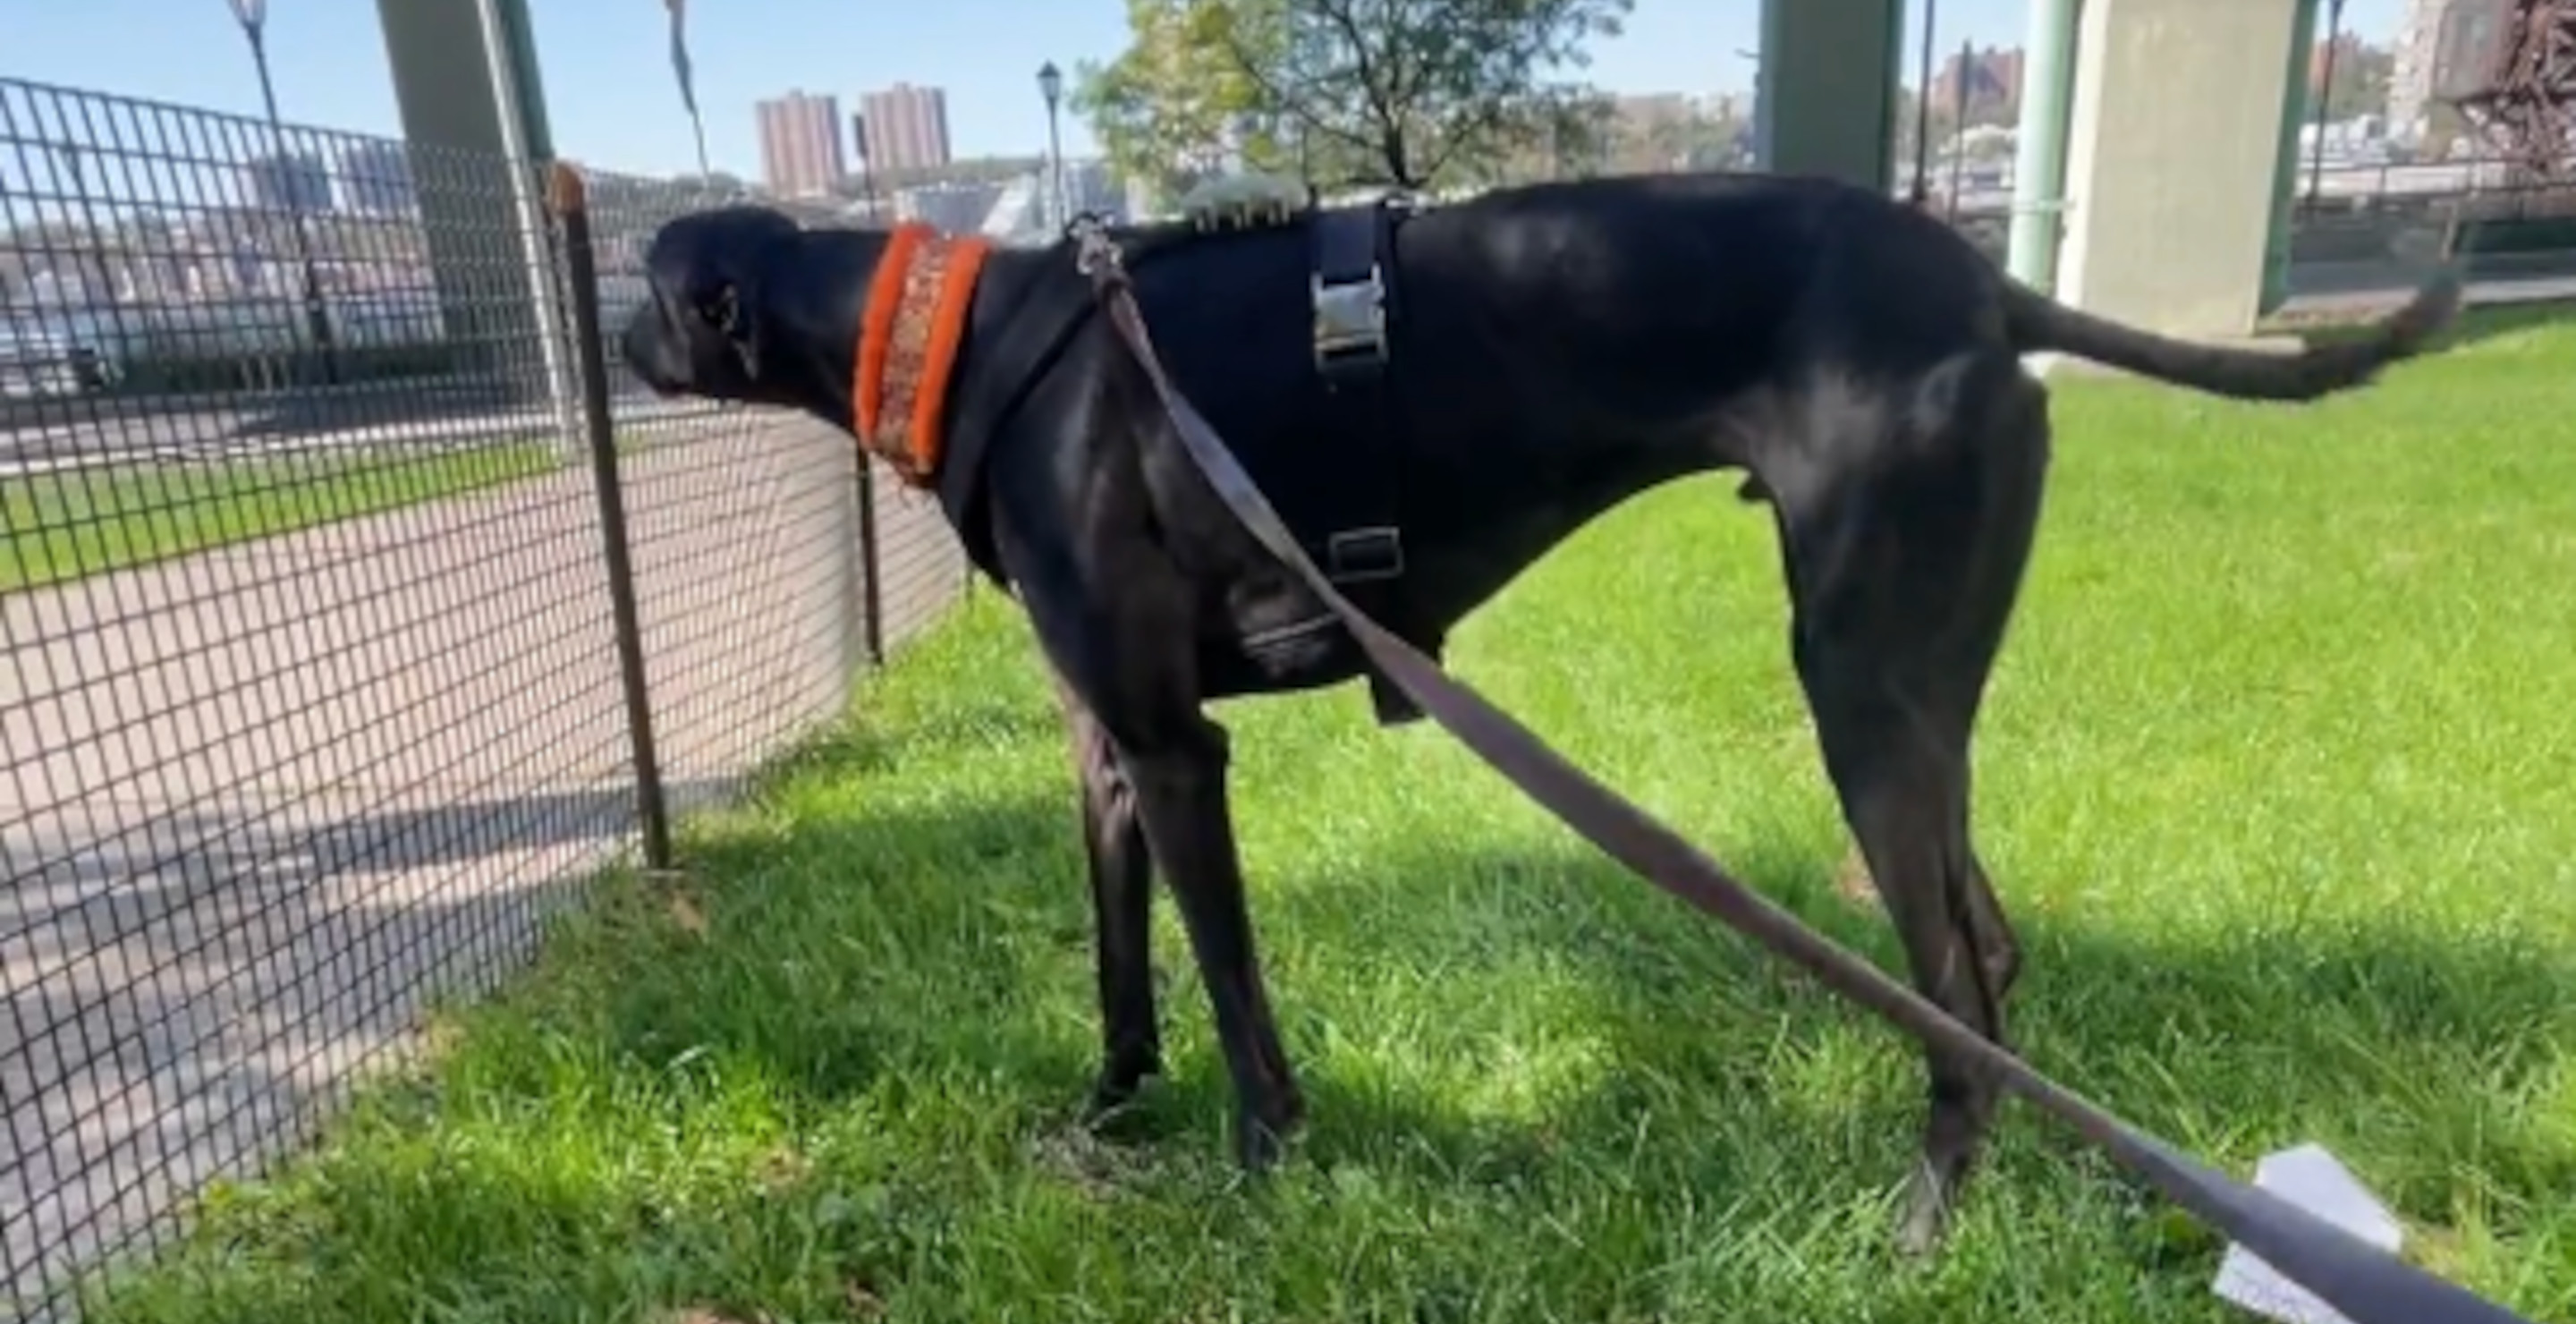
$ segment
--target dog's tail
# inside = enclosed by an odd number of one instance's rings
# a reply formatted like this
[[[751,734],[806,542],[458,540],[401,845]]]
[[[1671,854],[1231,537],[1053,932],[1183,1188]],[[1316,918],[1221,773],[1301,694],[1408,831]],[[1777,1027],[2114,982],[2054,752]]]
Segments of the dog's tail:
[[[2368,383],[2385,366],[2416,355],[2456,317],[2462,298],[2461,283],[2455,274],[2445,271],[2421,287],[2406,305],[2352,339],[2312,345],[2291,352],[2195,343],[2152,333],[2074,309],[2007,277],[2004,304],[2009,337],[2019,351],[2055,350],[2177,384],[2235,398],[2303,402]]]

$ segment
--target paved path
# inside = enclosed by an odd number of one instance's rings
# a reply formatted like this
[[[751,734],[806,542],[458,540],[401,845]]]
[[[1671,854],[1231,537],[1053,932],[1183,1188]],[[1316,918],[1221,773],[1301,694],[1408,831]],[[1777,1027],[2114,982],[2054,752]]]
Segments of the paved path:
[[[48,401],[43,409],[20,408],[0,423],[0,476],[155,462],[269,458],[351,449],[434,449],[443,445],[488,445],[495,437],[551,435],[562,423],[546,407],[509,404],[470,382],[385,383],[371,392],[356,387],[304,397],[166,402],[79,399]],[[617,400],[617,415],[624,426],[684,420],[703,411],[702,405],[661,401],[639,392]]]
[[[294,1138],[353,1064],[392,1043],[428,997],[475,989],[527,952],[541,914],[568,899],[567,882],[632,839],[629,750],[591,484],[575,469],[461,500],[437,503],[0,599],[0,994],[0,1100],[6,1100],[6,1144],[0,1147],[0,1274],[12,1294],[34,1293],[213,1173],[232,1172]],[[734,415],[724,431],[649,450],[630,462],[627,485],[663,762],[682,794],[716,792],[807,721],[836,710],[861,660],[856,488],[846,440],[811,424]],[[922,541],[897,514],[888,538]]]

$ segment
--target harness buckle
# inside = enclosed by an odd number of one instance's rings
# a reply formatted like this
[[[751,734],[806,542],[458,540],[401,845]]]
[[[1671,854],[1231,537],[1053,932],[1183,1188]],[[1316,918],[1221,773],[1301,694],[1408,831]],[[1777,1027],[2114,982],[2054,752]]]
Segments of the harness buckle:
[[[1379,525],[1344,530],[1332,534],[1326,541],[1325,567],[1328,578],[1338,583],[1370,582],[1401,577],[1406,570],[1400,530],[1392,526]]]
[[[1327,370],[1346,365],[1355,358],[1382,362],[1388,357],[1385,308],[1385,285],[1381,267],[1373,262],[1365,278],[1328,282],[1319,274],[1309,278],[1314,313],[1313,326],[1314,355],[1318,368]]]

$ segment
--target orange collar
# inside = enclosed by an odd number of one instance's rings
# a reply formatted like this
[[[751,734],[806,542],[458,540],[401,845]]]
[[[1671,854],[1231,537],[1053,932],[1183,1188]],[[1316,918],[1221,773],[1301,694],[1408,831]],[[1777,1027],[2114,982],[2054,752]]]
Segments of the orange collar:
[[[863,451],[886,462],[906,484],[920,488],[935,480],[943,441],[941,420],[975,285],[991,244],[984,237],[947,237],[925,223],[909,222],[894,227],[870,283],[854,367],[854,428]]]

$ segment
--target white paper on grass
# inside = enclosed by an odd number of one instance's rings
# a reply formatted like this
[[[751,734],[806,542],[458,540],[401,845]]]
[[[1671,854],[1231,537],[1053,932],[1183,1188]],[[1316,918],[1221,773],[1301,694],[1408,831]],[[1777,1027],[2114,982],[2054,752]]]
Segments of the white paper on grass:
[[[2257,1163],[2253,1184],[2392,1254],[2399,1248],[2402,1232],[2397,1219],[2341,1163],[2320,1146],[2310,1143],[2269,1154]],[[2231,1242],[2224,1254],[2211,1289],[2222,1299],[2284,1324],[2350,1324],[2346,1317],[2281,1275],[2252,1252]]]

